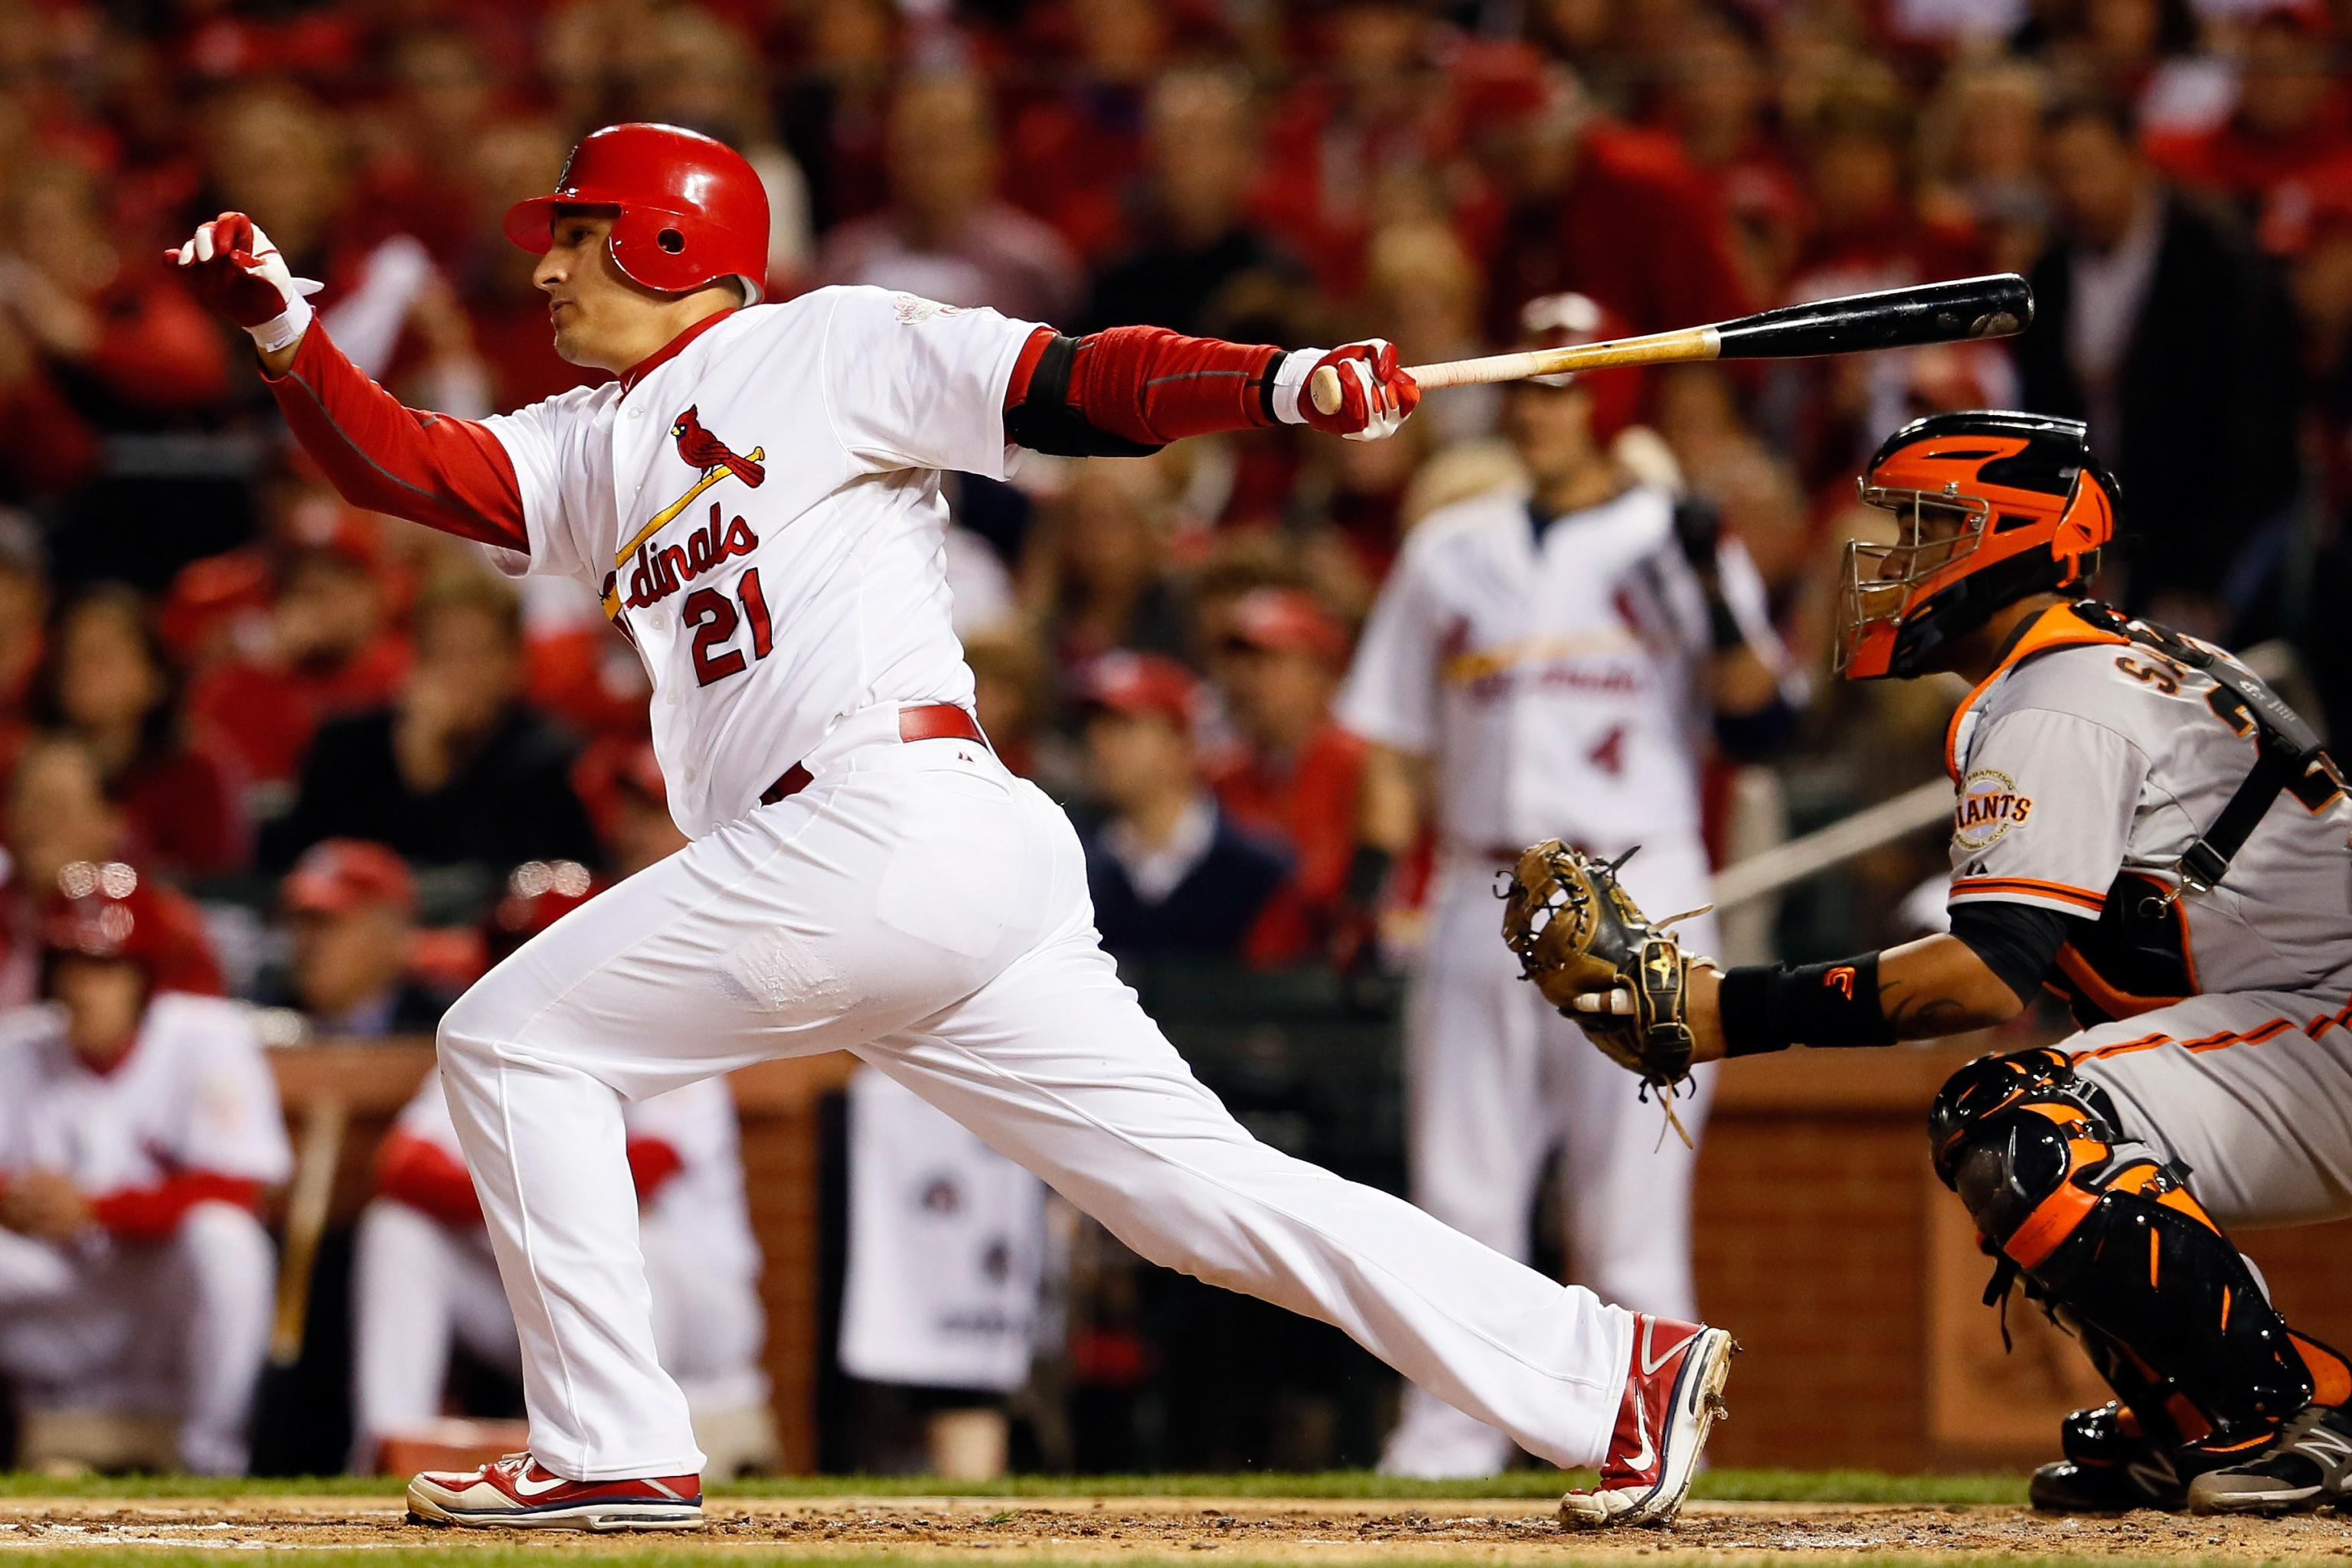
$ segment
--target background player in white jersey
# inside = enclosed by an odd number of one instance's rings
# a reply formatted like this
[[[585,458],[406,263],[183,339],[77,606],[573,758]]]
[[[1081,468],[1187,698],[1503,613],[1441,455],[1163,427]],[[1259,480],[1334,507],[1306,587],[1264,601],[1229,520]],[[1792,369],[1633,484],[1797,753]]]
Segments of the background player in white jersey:
[[[247,1421],[269,1334],[276,1265],[257,1212],[265,1189],[286,1180],[292,1164],[274,1084],[243,1004],[153,988],[176,935],[129,865],[68,864],[42,926],[44,1003],[0,1015],[0,1369],[29,1408],[101,1409],[176,1422],[179,1463],[196,1473],[241,1474],[248,1458]]]
[[[487,542],[509,570],[559,574],[598,592],[651,675],[653,736],[686,847],[572,913],[490,972],[445,1017],[438,1040],[444,1082],[521,1338],[531,1452],[471,1474],[420,1476],[408,1494],[417,1518],[471,1525],[669,1526],[700,1521],[700,1464],[683,1395],[658,1362],[625,1147],[623,1105],[773,1056],[852,1049],[1042,1176],[1144,1256],[1338,1324],[1395,1367],[1559,1465],[1601,1464],[1601,1486],[1562,1505],[1579,1521],[1660,1519],[1680,1505],[1731,1352],[1723,1331],[1637,1314],[1551,1282],[1387,1195],[1346,1183],[1260,1145],[1201,1087],[1119,980],[1094,936],[1078,840],[1050,799],[1000,764],[970,713],[973,681],[950,628],[941,556],[940,469],[1003,476],[1015,447],[1078,456],[1144,453],[1178,436],[1301,422],[1363,437],[1393,433],[1419,396],[1386,343],[1286,352],[1129,326],[1072,340],[1048,327],[865,288],[829,289],[761,306],[767,204],[751,165],[719,142],[667,126],[599,131],[577,148],[553,195],[518,205],[508,232],[534,252],[559,353],[620,378],[481,423],[405,410],[335,350],[272,247],[243,215],[223,215],[173,255],[195,289],[252,334],[289,424],[349,500]],[[1329,365],[1347,393],[1334,416],[1301,405],[1307,375]]]
[[[2220,651],[2064,593],[2084,582],[2115,531],[2116,488],[2089,454],[2081,423],[2021,414],[1958,413],[1914,421],[1883,444],[1863,482],[1863,499],[1897,515],[1895,543],[1852,545],[1838,658],[1850,679],[1956,671],[1976,683],[1951,720],[1947,763],[1957,787],[1948,933],[1831,963],[1692,971],[1691,1019],[1701,1060],[1789,1047],[1879,1045],[2004,1023],[2045,983],[2070,998],[2083,1029],[2053,1047],[1978,1059],[1948,1080],[1929,1114],[1933,1157],[1997,1255],[2000,1290],[2017,1280],[2077,1334],[2119,1402],[2067,1418],[2063,1459],[2036,1472],[2032,1496],[2043,1509],[2279,1511],[2352,1496],[2352,1374],[2337,1353],[2288,1330],[2223,1227],[2304,1223],[2352,1214],[2352,800],[2310,730],[2251,673]]]
[[[1387,864],[1433,818],[1438,843],[1426,947],[1405,1014],[1412,1196],[1423,1209],[1509,1256],[1525,1258],[1538,1185],[1555,1150],[1560,1153],[1572,1274],[1607,1300],[1678,1318],[1695,1317],[1687,1202],[1696,1153],[1623,1114],[1622,1078],[1529,986],[1498,942],[1495,880],[1528,841],[1558,836],[1611,859],[1639,846],[1623,876],[1647,908],[1672,913],[1709,903],[1699,775],[1711,729],[1733,752],[1757,755],[1784,733],[1790,710],[1759,578],[1738,543],[1677,527],[1702,516],[1632,477],[1596,432],[1591,384],[1561,377],[1516,384],[1506,392],[1506,425],[1529,483],[1443,508],[1417,525],[1377,604],[1336,709],[1340,723],[1375,743],[1365,786],[1365,841],[1351,879],[1359,903],[1374,898]],[[1508,1436],[1440,1400],[1410,1389],[1381,1468],[1427,1478],[1494,1474],[1514,1452]],[[1592,340],[1601,312],[1580,295],[1534,300],[1525,322],[1537,345]],[[1680,1118],[1695,1133],[1705,1119],[1705,1078]],[[1714,923],[1703,915],[1683,926],[1691,942],[1711,947]]]
[[[510,1373],[520,1368],[515,1328],[436,1070],[404,1108],[378,1154],[377,1194],[363,1212],[355,1238],[353,1264],[355,1456],[372,1470],[383,1440],[418,1435],[438,1417],[453,1345]],[[632,1104],[625,1110],[626,1155],[635,1192],[658,1355],[686,1394],[698,1438],[714,1454],[724,1441],[712,1427],[733,1431],[763,1413],[768,1383],[759,1363],[765,1325],[757,1289],[761,1258],[750,1227],[733,1103],[723,1081],[713,1078]]]

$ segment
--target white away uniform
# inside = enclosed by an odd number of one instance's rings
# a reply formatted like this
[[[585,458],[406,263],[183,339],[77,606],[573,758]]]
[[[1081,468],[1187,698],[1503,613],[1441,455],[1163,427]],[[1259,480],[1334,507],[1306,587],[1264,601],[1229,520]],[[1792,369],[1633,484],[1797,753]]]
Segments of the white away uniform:
[[[1379,598],[1338,703],[1339,721],[1370,741],[1433,759],[1439,856],[1430,894],[1429,938],[1405,1014],[1411,1179],[1417,1205],[1506,1255],[1524,1258],[1538,1178],[1555,1148],[1563,1157],[1572,1272],[1607,1300],[1678,1319],[1695,1319],[1687,1206],[1695,1156],[1634,1106],[1628,1079],[1526,984],[1501,937],[1497,879],[1526,845],[1554,836],[1611,858],[1639,845],[1622,878],[1643,909],[1661,918],[1708,904],[1709,868],[1701,837],[1700,766],[1709,727],[1704,684],[1710,649],[1706,599],[1675,537],[1669,497],[1640,487],[1550,522],[1538,541],[1526,500],[1509,491],[1476,497],[1433,513],[1414,530]],[[1411,1394],[1382,1464],[1396,1474],[1489,1475],[1510,1458],[1504,1435]],[[1722,587],[1755,646],[1775,651],[1759,582],[1743,550],[1725,544]],[[1699,916],[1677,928],[1694,952],[1713,950],[1714,921]],[[1678,1111],[1695,1135],[1704,1123],[1710,1073]]]
[[[2057,968],[2082,1019],[2101,1021],[2063,1043],[2082,1073],[2109,1090],[2126,1130],[2189,1168],[2198,1197],[2224,1227],[2298,1224],[2352,1214],[2352,802],[2319,771],[2273,801],[2217,887],[2166,905],[2183,849],[2212,827],[2256,759],[2250,721],[2230,717],[2210,676],[2090,625],[2063,605],[2042,615],[1953,717],[1947,761],[1958,789],[1950,900],[2021,902],[2077,917]]]
[[[831,289],[728,314],[631,377],[487,422],[518,472],[530,550],[509,567],[564,574],[604,593],[653,677],[653,738],[688,847],[575,910],[495,968],[446,1015],[439,1039],[447,1092],[520,1332],[534,1454],[553,1472],[582,1480],[686,1474],[700,1467],[682,1396],[658,1362],[624,1145],[622,1103],[774,1056],[850,1048],[1048,1181],[1146,1257],[1337,1324],[1400,1370],[1562,1466],[1603,1455],[1627,1371],[1632,1318],[1579,1288],[1563,1289],[1410,1207],[1265,1148],[1195,1081],[1097,946],[1077,838],[1056,805],[972,740],[900,741],[902,708],[971,702],[942,572],[940,469],[1004,474],[1003,398],[1030,324],[870,289]],[[725,444],[733,463],[679,455],[695,430]],[[760,797],[797,763],[814,783],[765,806]]]
[[[200,1473],[240,1474],[247,1463],[247,1421],[270,1331],[276,1265],[269,1239],[251,1208],[235,1201],[194,1201],[162,1236],[105,1226],[112,1209],[137,1206],[175,1180],[253,1189],[284,1182],[292,1165],[278,1095],[246,1006],[223,999],[164,992],[148,1005],[131,1051],[104,1073],[89,1068],[68,1043],[59,1009],[29,1005],[0,1016],[0,1182],[44,1170],[67,1175],[96,1206],[100,1222],[62,1246],[0,1228],[0,1371],[32,1405],[173,1415],[178,1419],[181,1462]]]
[[[749,1219],[733,1100],[722,1080],[710,1078],[627,1106],[623,1118],[628,1141],[658,1140],[679,1162],[641,1207],[639,1226],[658,1356],[698,1416],[761,1406],[769,1390],[761,1362],[766,1325],[757,1287],[761,1258]],[[453,1342],[496,1366],[520,1370],[519,1343],[488,1235],[479,1223],[457,1224],[393,1198],[380,1197],[366,1206],[356,1234],[353,1263],[355,1454],[372,1466],[381,1438],[420,1430],[438,1417]],[[440,1076],[431,1073],[396,1121],[395,1131],[460,1156]]]

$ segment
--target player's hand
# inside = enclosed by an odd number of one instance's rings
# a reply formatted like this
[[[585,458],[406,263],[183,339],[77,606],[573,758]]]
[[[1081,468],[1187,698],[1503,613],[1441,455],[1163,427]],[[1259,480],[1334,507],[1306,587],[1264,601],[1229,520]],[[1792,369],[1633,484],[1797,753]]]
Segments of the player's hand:
[[[91,1218],[89,1202],[70,1179],[54,1171],[36,1170],[13,1177],[5,1194],[0,1196],[0,1226],[37,1239],[60,1242],[71,1239],[89,1225]]]
[[[293,277],[276,246],[246,215],[229,211],[200,226],[188,242],[163,256],[181,268],[191,288],[215,311],[247,331],[264,353],[273,353],[296,344],[313,315],[307,298],[322,289],[318,282]]]
[[[1401,364],[1394,345],[1383,339],[1369,339],[1327,351],[1302,349],[1288,354],[1276,374],[1275,407],[1278,418],[1358,441],[1380,439],[1394,435],[1417,406],[1421,394],[1417,383]],[[1319,371],[1330,370],[1338,388],[1337,406],[1326,413],[1309,390]]]
[[[1684,1018],[1693,1036],[1692,1065],[1723,1059],[1725,1052],[1719,1009],[1720,974],[1711,961],[1695,961],[1685,981]],[[1573,1006],[1579,1012],[1629,1016],[1635,1011],[1632,996],[1621,989],[1603,993],[1588,993],[1576,998]]]

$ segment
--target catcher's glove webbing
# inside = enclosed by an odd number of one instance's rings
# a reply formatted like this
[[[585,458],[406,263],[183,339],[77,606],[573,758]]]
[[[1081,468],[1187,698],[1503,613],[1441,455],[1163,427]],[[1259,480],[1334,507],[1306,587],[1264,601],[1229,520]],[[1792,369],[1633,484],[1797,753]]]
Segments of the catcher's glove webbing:
[[[1506,901],[1502,934],[1522,964],[1523,973],[1556,1008],[1580,1025],[1592,1044],[1643,1079],[1643,1097],[1655,1088],[1675,1132],[1691,1142],[1670,1104],[1678,1086],[1689,1077],[1694,1040],[1684,1012],[1690,960],[1662,923],[1652,923],[1621,886],[1615,873],[1633,851],[1613,862],[1601,862],[1555,837],[1524,850],[1500,895]],[[1602,1011],[1580,1011],[1576,998],[1612,994],[1622,997]]]

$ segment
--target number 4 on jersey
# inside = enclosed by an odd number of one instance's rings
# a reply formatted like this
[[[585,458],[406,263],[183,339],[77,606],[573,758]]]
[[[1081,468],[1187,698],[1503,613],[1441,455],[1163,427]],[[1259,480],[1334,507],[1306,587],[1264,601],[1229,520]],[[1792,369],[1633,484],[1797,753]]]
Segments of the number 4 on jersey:
[[[756,567],[745,570],[734,587],[742,610],[740,618],[735,603],[715,588],[698,588],[686,597],[681,611],[684,623],[694,629],[692,651],[698,685],[707,687],[742,672],[749,664],[741,649],[730,647],[741,622],[749,622],[751,660],[766,658],[772,646],[772,626]]]

